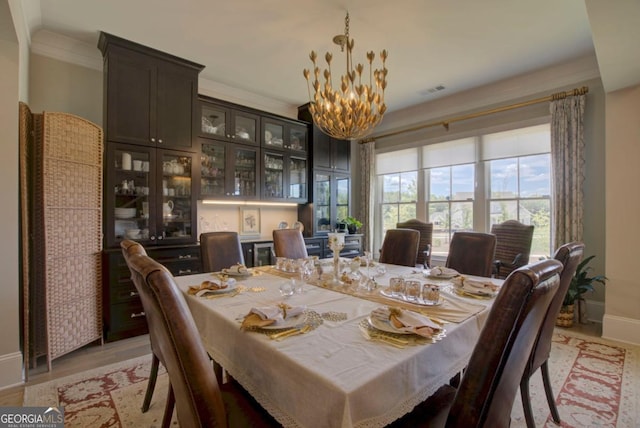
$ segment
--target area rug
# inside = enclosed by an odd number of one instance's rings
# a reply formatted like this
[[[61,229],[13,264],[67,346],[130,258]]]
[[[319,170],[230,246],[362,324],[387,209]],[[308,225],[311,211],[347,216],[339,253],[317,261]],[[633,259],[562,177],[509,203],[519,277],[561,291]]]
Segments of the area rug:
[[[140,411],[146,390],[152,359],[150,355],[144,356],[35,385],[25,387],[23,406],[63,406],[65,413],[65,428],[76,427],[80,428],[95,427],[120,427],[133,428],[161,426],[168,387],[168,376],[161,365],[149,410],[145,414]],[[175,410],[172,421],[172,426],[178,426]]]
[[[579,334],[570,330],[558,329],[554,335],[550,366],[552,383],[563,427],[587,428],[592,427],[630,428],[639,426],[640,416],[640,347],[631,346]],[[29,386],[25,389],[24,406],[65,406],[65,427],[157,427],[161,425],[167,388],[167,375],[161,370],[149,411],[143,414],[140,410],[147,384],[151,360],[150,355],[40,384]],[[547,405],[540,374],[536,372],[531,379],[532,404],[537,427],[558,427],[552,421]],[[526,427],[519,392],[512,413],[512,427],[519,428]],[[178,426],[175,415],[171,426]]]

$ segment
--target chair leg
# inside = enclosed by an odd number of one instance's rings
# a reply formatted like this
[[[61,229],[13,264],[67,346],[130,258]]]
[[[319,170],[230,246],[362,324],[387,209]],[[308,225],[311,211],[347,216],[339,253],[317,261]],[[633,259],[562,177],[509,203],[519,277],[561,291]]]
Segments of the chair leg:
[[[175,398],[173,390],[171,385],[169,382],[169,387],[166,404],[162,424],[162,428],[170,428],[172,416],[175,403]]]
[[[546,361],[541,365],[541,370],[545,392],[552,417],[555,423],[560,424],[560,416],[555,403],[555,400],[551,385],[550,379],[549,377],[548,360],[544,360]]]
[[[534,419],[530,400],[529,383],[529,376],[524,376],[521,380],[520,387],[521,397],[524,413],[526,424],[528,428],[535,428],[535,423]]]
[[[153,352],[152,364],[150,373],[146,392],[141,410],[144,413],[148,411],[153,394],[157,378],[158,371],[159,367],[159,360],[157,356]]]

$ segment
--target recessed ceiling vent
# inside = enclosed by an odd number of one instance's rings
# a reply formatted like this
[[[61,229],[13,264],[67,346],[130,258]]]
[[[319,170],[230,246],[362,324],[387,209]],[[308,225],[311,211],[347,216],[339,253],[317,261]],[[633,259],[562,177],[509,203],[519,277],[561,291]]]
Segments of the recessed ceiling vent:
[[[434,93],[439,92],[446,89],[444,85],[437,85],[437,86],[420,91],[420,94],[424,96],[427,96]]]

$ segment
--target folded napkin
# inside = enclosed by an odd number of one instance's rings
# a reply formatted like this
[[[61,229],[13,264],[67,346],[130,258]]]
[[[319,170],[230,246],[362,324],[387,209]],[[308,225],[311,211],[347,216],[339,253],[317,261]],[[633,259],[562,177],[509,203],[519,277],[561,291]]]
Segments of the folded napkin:
[[[292,307],[284,303],[280,303],[280,304],[272,306],[252,308],[249,313],[245,316],[240,329],[246,329],[252,327],[263,327],[282,323],[287,319],[295,317],[303,313],[306,308],[305,306],[300,306]]]
[[[499,286],[495,284],[488,279],[472,279],[464,276],[460,276],[460,277],[452,279],[452,283],[462,288],[462,290],[470,293],[477,294],[482,294],[492,296],[499,290]]]
[[[226,279],[218,281],[206,280],[202,282],[199,286],[189,286],[188,294],[193,295],[204,294],[201,292],[212,291],[216,291],[225,289],[231,286],[235,283],[235,280],[229,279]]]
[[[225,273],[227,273],[245,275],[249,274],[249,271],[247,267],[243,264],[235,264],[224,270]]]
[[[453,269],[445,267],[437,266],[430,270],[430,275],[436,277],[440,276],[448,278],[460,275],[459,274],[455,269]]]
[[[394,307],[385,307],[383,308],[378,308],[371,312],[371,316],[385,322],[389,322],[392,326],[398,330],[405,332],[417,334],[424,337],[431,338],[441,330],[440,326],[427,317],[418,313]]]

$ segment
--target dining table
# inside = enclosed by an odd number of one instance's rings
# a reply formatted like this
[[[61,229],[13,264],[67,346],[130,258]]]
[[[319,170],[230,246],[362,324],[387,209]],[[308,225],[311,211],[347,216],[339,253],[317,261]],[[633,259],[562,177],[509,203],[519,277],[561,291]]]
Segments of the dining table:
[[[248,273],[236,276],[207,273],[175,277],[176,283],[184,294],[207,352],[234,380],[238,382],[284,427],[382,427],[403,416],[465,368],[495,298],[489,296],[464,293],[450,279],[434,278],[427,269],[375,263],[375,267],[361,268],[351,278],[365,277],[360,283],[344,278],[347,282],[337,281],[325,273],[302,281],[297,272],[288,272],[270,265],[249,269]],[[437,325],[439,334],[431,338],[384,328],[372,322],[372,312],[381,308],[396,308],[421,314]],[[428,305],[424,302],[412,303],[390,295],[389,280],[396,277],[440,286],[440,298]],[[296,317],[283,319],[280,324],[261,327],[241,328],[243,319],[255,309],[281,307],[302,312]],[[205,281],[233,278],[227,289],[194,294]],[[503,280],[476,278],[500,286]]]

